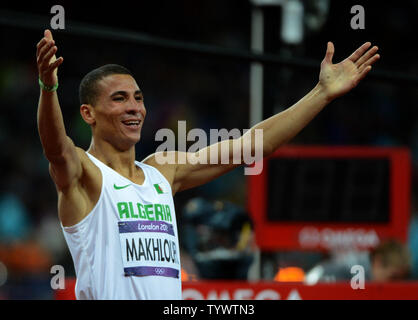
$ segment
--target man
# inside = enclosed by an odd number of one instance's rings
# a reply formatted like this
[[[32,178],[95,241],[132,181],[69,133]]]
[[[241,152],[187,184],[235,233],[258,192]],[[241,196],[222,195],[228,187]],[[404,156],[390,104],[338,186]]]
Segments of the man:
[[[92,142],[87,152],[75,146],[66,133],[56,91],[58,86],[57,69],[64,62],[62,57],[56,59],[57,48],[50,31],[46,30],[43,37],[37,45],[37,61],[41,90],[38,111],[38,127],[44,153],[50,164],[50,174],[56,186],[58,197],[58,213],[65,237],[74,261],[77,278],[76,295],[77,299],[181,299],[181,288],[178,238],[173,200],[172,196],[178,192],[204,184],[240,165],[233,163],[234,149],[229,147],[229,164],[220,164],[221,152],[218,152],[219,164],[191,164],[192,161],[177,161],[173,164],[160,164],[157,152],[141,162],[135,161],[135,144],[139,142],[146,113],[142,93],[132,75],[125,68],[114,65],[107,65],[92,71],[83,79],[80,86],[81,116],[92,128]],[[267,156],[291,139],[311,121],[329,102],[354,88],[366,75],[379,57],[376,53],[378,49],[367,42],[339,64],[332,64],[334,48],[330,41],[321,67],[319,81],[312,91],[290,108],[256,125],[237,140],[244,150],[262,148],[263,156]],[[234,140],[226,140],[205,148],[195,153],[169,152],[177,159],[181,156],[191,160],[200,155],[222,150],[222,145],[228,144],[232,147]],[[262,146],[249,138],[254,134],[256,128],[263,130]]]

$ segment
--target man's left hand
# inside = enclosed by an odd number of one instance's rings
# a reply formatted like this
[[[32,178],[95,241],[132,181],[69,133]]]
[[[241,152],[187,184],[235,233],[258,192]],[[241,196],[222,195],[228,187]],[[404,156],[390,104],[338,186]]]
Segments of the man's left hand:
[[[371,70],[372,66],[380,57],[377,53],[379,47],[375,46],[371,47],[371,43],[367,42],[360,47],[350,56],[338,64],[333,64],[332,60],[334,53],[334,46],[332,42],[328,42],[326,54],[321,64],[321,69],[319,79],[319,85],[322,87],[330,101],[348,92],[356,86],[367,74]]]

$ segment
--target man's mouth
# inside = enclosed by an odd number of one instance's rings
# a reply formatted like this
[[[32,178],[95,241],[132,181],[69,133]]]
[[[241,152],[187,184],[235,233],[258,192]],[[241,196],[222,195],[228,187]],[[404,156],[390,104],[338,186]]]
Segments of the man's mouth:
[[[128,120],[122,121],[123,124],[130,129],[133,129],[134,130],[139,128],[141,123],[141,120],[137,119],[138,120]]]

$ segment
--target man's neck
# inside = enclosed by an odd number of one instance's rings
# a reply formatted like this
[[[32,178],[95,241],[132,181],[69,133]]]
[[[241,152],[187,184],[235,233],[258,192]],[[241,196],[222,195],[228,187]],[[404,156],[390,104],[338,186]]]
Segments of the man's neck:
[[[135,163],[135,146],[132,146],[130,149],[122,151],[117,149],[110,144],[105,142],[99,143],[93,139],[89,148],[87,151],[96,158],[117,172],[126,177],[130,177],[131,178],[135,177],[137,170]]]

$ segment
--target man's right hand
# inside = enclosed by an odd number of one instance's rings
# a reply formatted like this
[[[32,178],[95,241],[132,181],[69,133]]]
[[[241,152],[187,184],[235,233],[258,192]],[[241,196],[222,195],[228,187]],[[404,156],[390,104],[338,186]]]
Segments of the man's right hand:
[[[44,30],[44,36],[37,45],[37,64],[39,76],[41,80],[45,85],[49,86],[53,86],[58,82],[57,73],[57,68],[61,65],[63,61],[63,57],[56,59],[55,53],[57,52],[57,46],[55,46],[55,42],[53,39],[52,34],[50,30]]]

